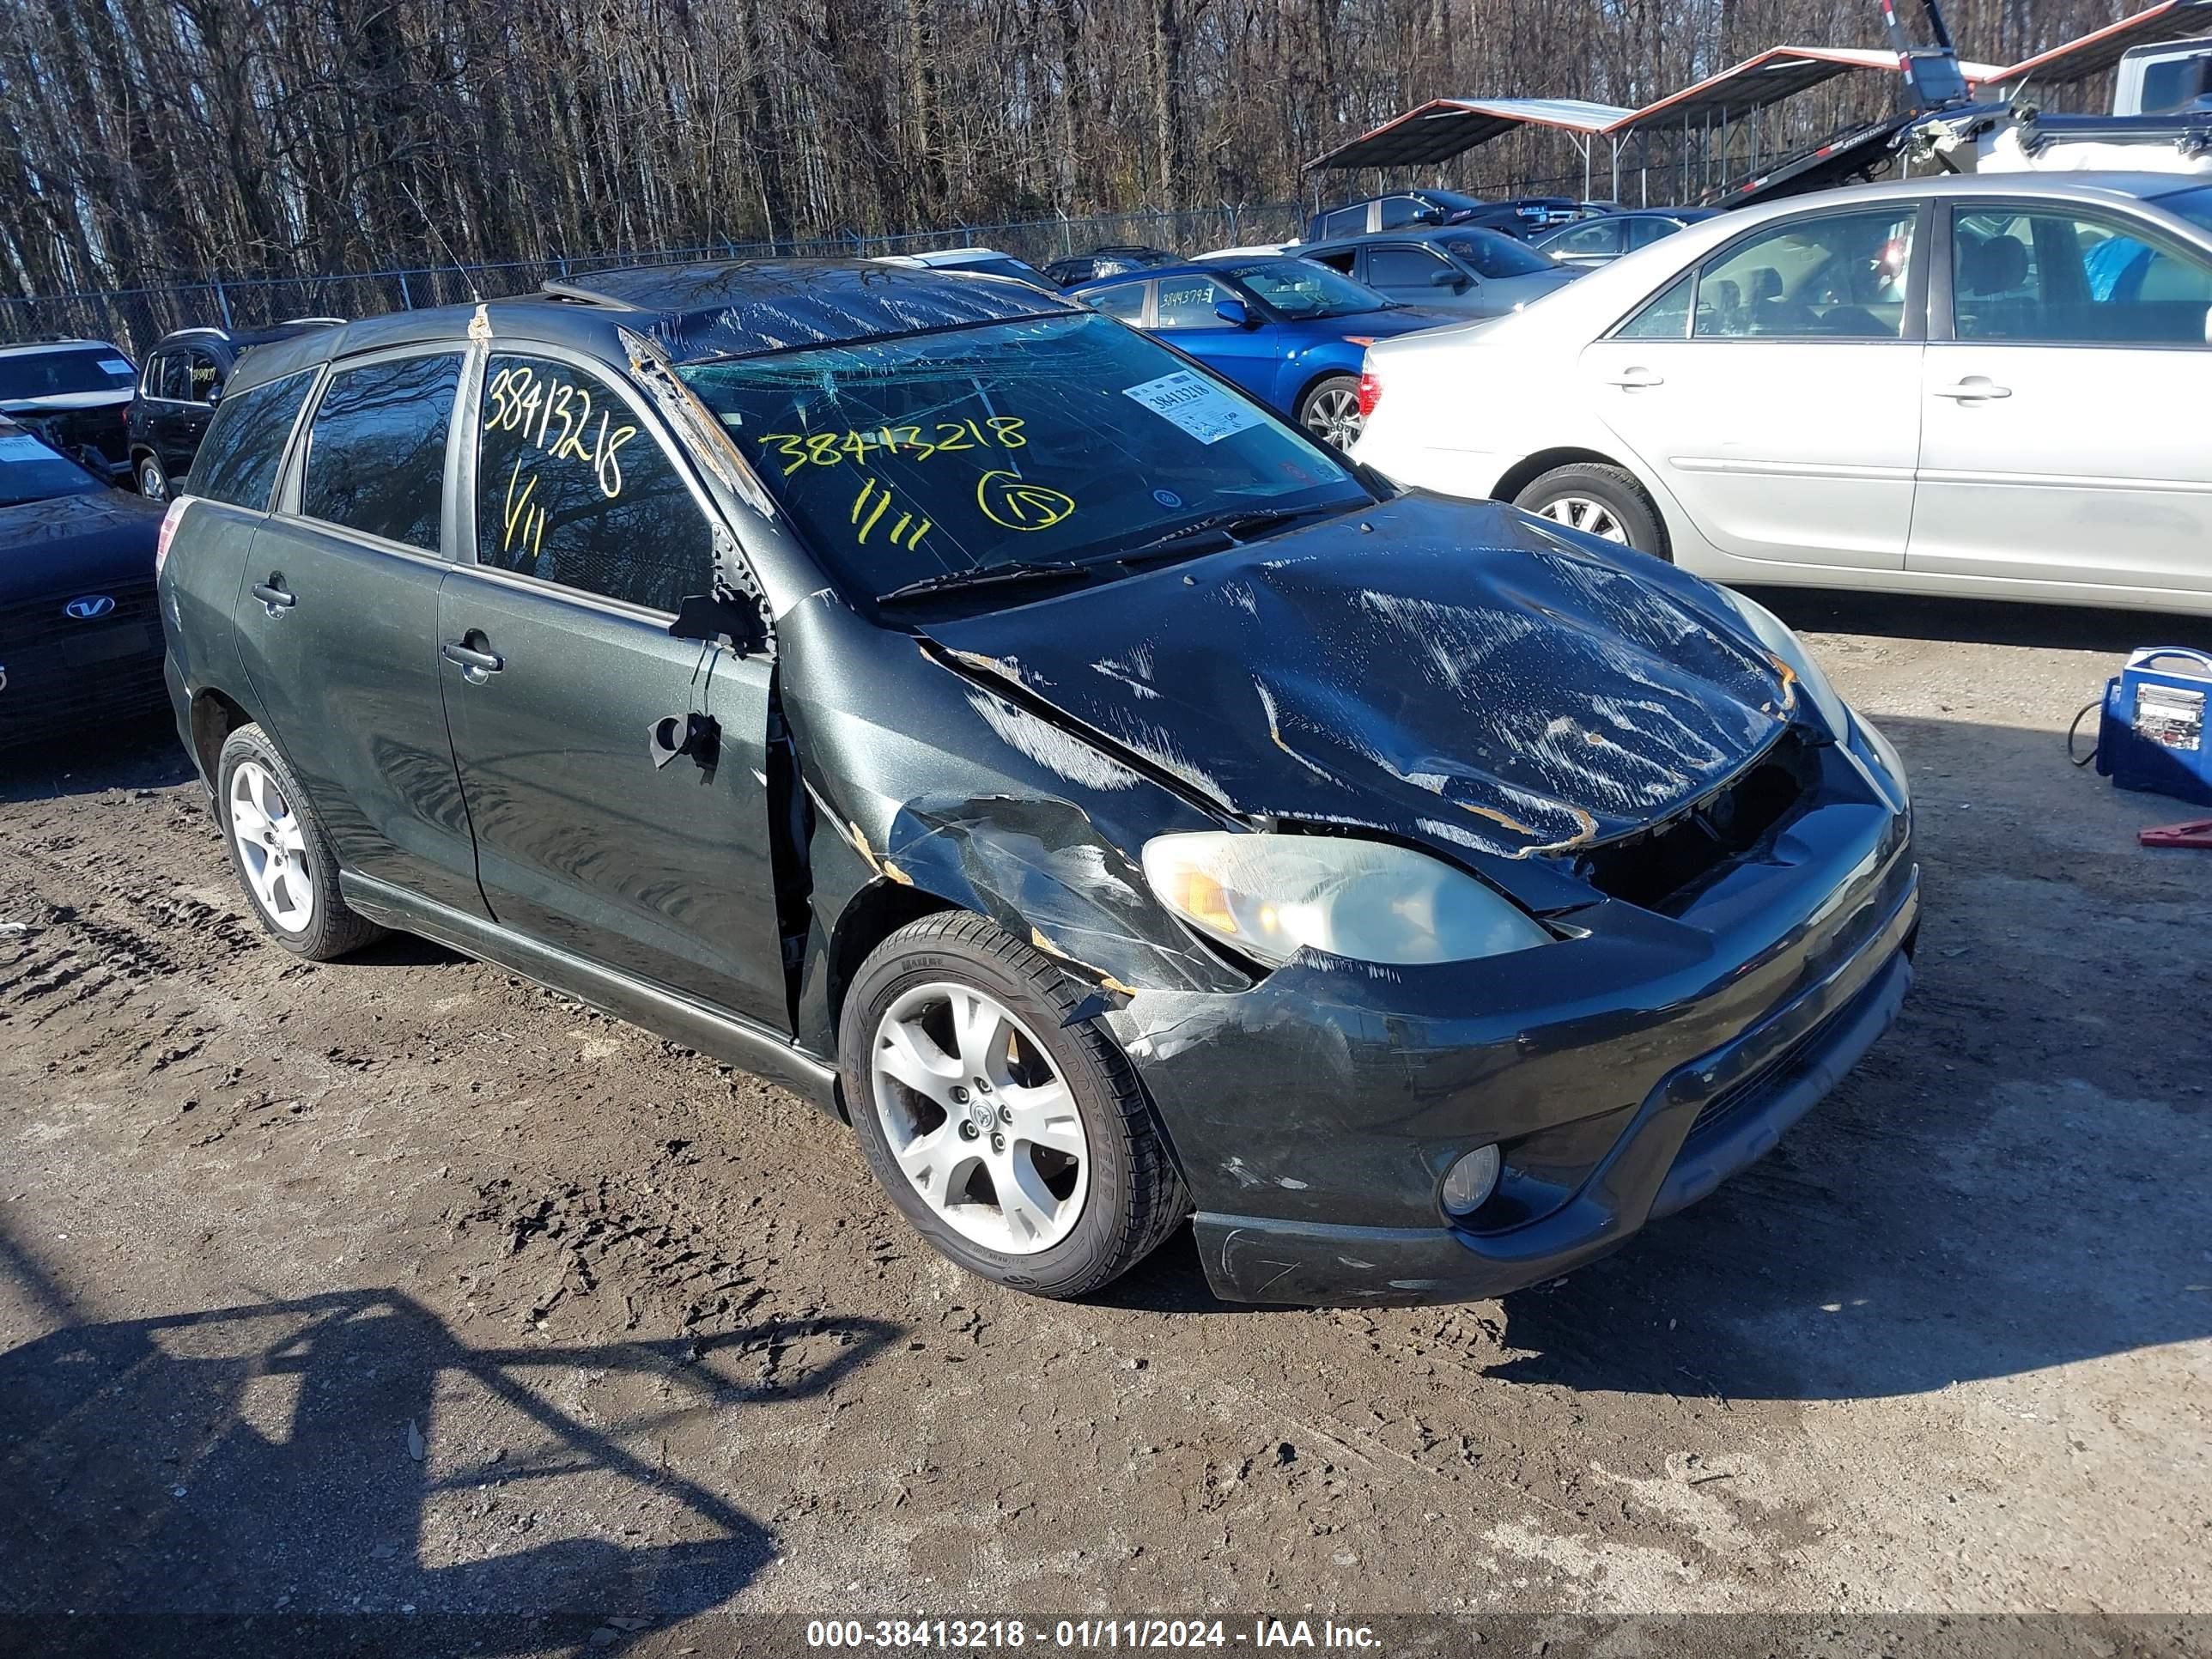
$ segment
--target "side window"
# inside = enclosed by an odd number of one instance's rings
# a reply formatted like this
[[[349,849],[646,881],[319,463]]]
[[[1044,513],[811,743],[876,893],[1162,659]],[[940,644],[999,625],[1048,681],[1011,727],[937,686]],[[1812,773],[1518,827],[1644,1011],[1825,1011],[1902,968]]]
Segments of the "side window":
[[[189,372],[184,351],[173,350],[160,355],[160,377],[158,396],[167,400],[183,401],[189,396]]]
[[[714,532],[683,477],[628,402],[599,376],[555,360],[497,354],[487,364],[480,426],[476,514],[477,562],[656,611],[674,613],[684,598],[711,592],[714,573]]]
[[[1883,210],[1795,221],[1771,229],[1710,260],[1700,269],[1694,331],[1696,337],[1792,337],[1868,339],[1902,337],[1915,217],[1911,210]]]
[[[1227,326],[1215,313],[1215,306],[1237,297],[1216,280],[1203,277],[1188,276],[1160,280],[1158,290],[1158,328],[1165,329],[1222,328]]]
[[[1357,254],[1357,249],[1346,249],[1306,256],[1314,262],[1347,276],[1352,275]]]
[[[1364,203],[1331,212],[1322,216],[1319,240],[1341,236],[1364,234],[1367,229],[1368,204]]]
[[[1697,283],[1696,272],[1686,274],[1654,298],[1616,331],[1615,338],[1685,340],[1689,337],[1692,294]]]
[[[1671,234],[1681,228],[1673,221],[1656,217],[1631,219],[1626,224],[1628,252],[1637,251]]]
[[[1619,249],[1621,227],[1618,222],[1605,219],[1596,219],[1564,233],[1545,243],[1544,251],[1556,256],[1611,254]]]
[[[1380,204],[1380,229],[1401,228],[1418,222],[1424,204],[1417,198],[1408,194],[1385,198]]]
[[[1117,286],[1083,296],[1086,304],[1103,314],[1133,325],[1140,322],[1143,314],[1147,283],[1137,282]]]
[[[1954,335],[1959,339],[2050,343],[2206,345],[2212,343],[2212,267],[2199,257],[2156,240],[2152,233],[2118,222],[2057,212],[2028,213],[1955,210],[1952,241]]]
[[[212,355],[202,349],[193,349],[189,356],[189,386],[185,395],[190,402],[206,404],[220,386],[220,374],[217,363]]]
[[[453,353],[412,356],[341,369],[331,376],[311,424],[301,486],[301,511],[312,519],[429,550],[440,549],[447,440],[461,370],[461,355]]]
[[[1388,290],[1420,289],[1433,285],[1437,276],[1453,273],[1456,269],[1441,256],[1422,248],[1407,246],[1372,247],[1369,249],[1367,281],[1370,286]]]
[[[162,387],[162,379],[168,359],[168,353],[157,351],[149,356],[143,367],[140,387],[141,394],[148,398],[157,398],[165,395]]]
[[[257,512],[266,512],[286,443],[315,374],[311,369],[254,387],[226,400],[218,410],[195,459],[185,492]]]

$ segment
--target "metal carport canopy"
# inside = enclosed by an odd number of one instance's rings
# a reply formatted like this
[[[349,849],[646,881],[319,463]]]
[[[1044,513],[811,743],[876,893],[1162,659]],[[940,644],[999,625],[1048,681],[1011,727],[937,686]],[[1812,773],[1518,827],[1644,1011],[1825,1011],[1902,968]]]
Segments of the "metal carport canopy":
[[[2198,33],[2212,33],[2212,0],[2164,0],[2160,3],[2006,68],[1981,70],[1968,65],[1968,78],[1978,86],[2008,88],[2071,84],[2115,67],[2124,52],[2136,46],[2182,39]]]
[[[1445,161],[1510,131],[1527,126],[1548,127],[1573,133],[1584,143],[1632,112],[1623,107],[1568,99],[1446,99],[1433,100],[1308,163],[1307,170],[1421,166]]]

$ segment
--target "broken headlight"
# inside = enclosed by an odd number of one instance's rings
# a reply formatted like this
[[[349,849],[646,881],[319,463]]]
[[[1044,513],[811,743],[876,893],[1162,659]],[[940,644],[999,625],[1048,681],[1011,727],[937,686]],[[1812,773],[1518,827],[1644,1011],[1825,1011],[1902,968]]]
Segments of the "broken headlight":
[[[1287,961],[1302,945],[1366,962],[1397,964],[1431,963],[1495,956],[1550,942],[1553,936],[1504,897],[1460,870],[1419,852],[1376,841],[1294,834],[1199,832],[1158,836],[1145,845],[1142,865],[1155,895],[1178,915],[1250,957],[1273,967]]]
[[[1834,738],[1847,742],[1851,727],[1848,708],[1796,634],[1769,610],[1734,590],[1723,587],[1718,590],[1729,601],[1748,629],[1766,649],[1787,665]]]

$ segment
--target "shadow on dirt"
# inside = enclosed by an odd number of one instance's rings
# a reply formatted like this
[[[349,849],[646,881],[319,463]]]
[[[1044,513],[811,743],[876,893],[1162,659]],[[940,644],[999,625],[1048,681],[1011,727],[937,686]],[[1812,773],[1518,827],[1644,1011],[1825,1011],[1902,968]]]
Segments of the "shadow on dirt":
[[[173,719],[166,713],[76,734],[0,749],[0,803],[45,799],[125,788],[161,788],[188,782],[195,776],[191,761],[179,741]]]
[[[736,1594],[775,1556],[769,1531],[682,1473],[626,1449],[609,1431],[554,1402],[575,1397],[578,1377],[627,1372],[660,1384],[676,1407],[740,1412],[751,1394],[714,1373],[718,1351],[823,1338],[842,1346],[775,1397],[805,1398],[831,1388],[901,1333],[869,1320],[810,1321],[802,1331],[774,1323],[722,1335],[575,1346],[471,1347],[408,1295],[370,1289],[63,1329],[0,1356],[0,1406],[10,1500],[0,1522],[0,1625],[41,1652],[370,1651],[514,1653],[559,1648],[611,1654]],[[618,1483],[581,1509],[630,1520],[621,1537],[569,1536],[561,1483],[580,1477]],[[63,1299],[22,1252],[0,1236],[0,1273],[10,1290],[53,1318],[67,1316]]]

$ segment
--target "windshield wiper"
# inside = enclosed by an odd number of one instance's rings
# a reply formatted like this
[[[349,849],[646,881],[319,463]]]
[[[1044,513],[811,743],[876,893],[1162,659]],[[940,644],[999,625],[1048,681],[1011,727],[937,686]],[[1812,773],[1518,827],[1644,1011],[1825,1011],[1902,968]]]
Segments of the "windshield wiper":
[[[1321,513],[1349,510],[1342,507],[1310,506],[1297,508],[1250,508],[1224,512],[1206,516],[1132,549],[1112,556],[1109,562],[1126,563],[1141,561],[1151,556],[1181,551],[1186,544],[1202,536],[1217,533],[1237,543],[1254,539],[1260,534],[1294,520]]]
[[[1024,582],[1085,574],[1084,566],[1074,562],[1024,561],[945,572],[909,582],[878,596],[877,603],[891,603],[953,590],[992,585]]]

